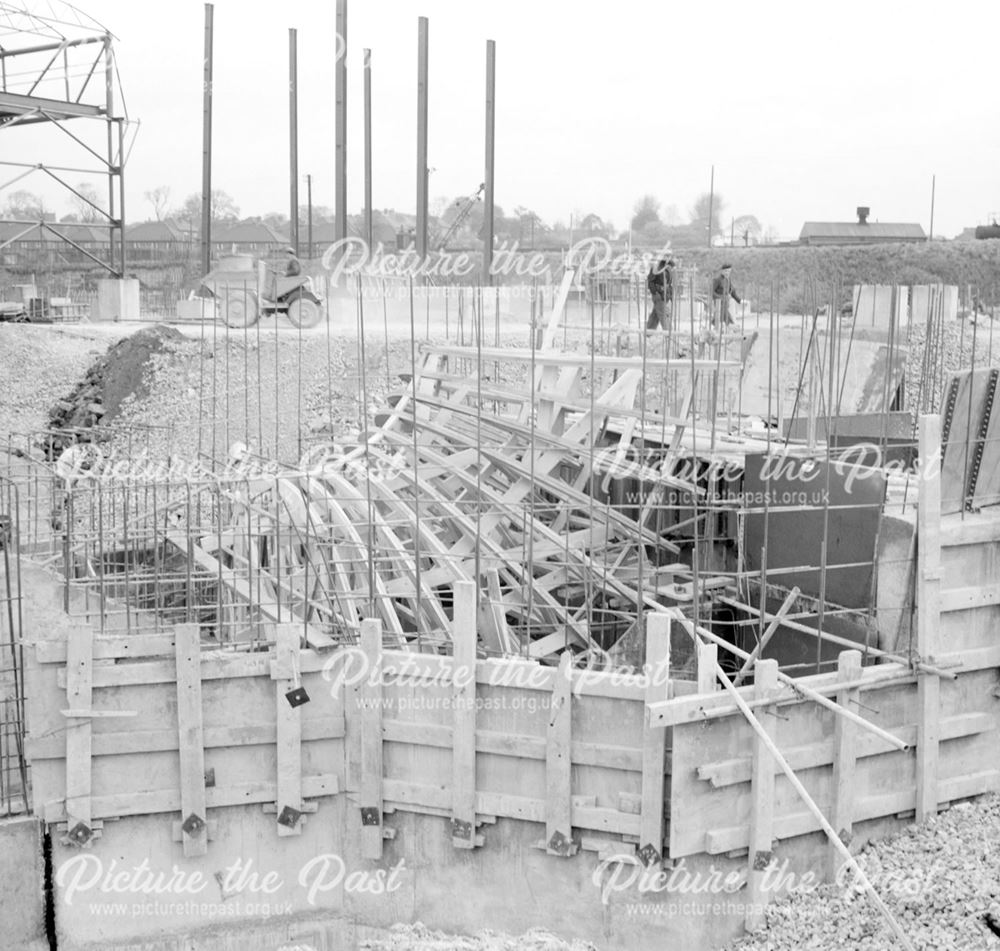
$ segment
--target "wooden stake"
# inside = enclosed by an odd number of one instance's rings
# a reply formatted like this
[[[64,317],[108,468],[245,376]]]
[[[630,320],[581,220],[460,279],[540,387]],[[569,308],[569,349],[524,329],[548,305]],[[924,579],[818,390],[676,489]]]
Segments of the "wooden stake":
[[[297,674],[297,662],[300,644],[300,624],[283,623],[276,626],[275,661],[273,675],[276,679],[276,756],[277,764],[276,796],[277,832],[279,837],[301,835],[302,825],[300,821],[286,821],[286,807],[299,813],[304,812],[302,797],[302,741],[301,705],[290,703],[288,693],[302,686]]]
[[[764,923],[763,906],[767,901],[767,893],[763,886],[767,870],[773,859],[772,853],[775,779],[774,758],[771,754],[777,727],[776,706],[762,707],[758,715],[766,718],[765,733],[758,735],[754,742],[752,757],[750,836],[749,846],[748,897],[745,924],[747,931],[757,931]],[[758,663],[754,687],[754,699],[761,700],[774,695],[778,681],[778,665],[776,660],[763,660]],[[770,736],[770,743],[764,742]]]
[[[183,849],[185,857],[204,855],[207,851],[207,827],[201,681],[200,631],[197,624],[180,624],[175,629],[175,640],[177,705]]]
[[[452,692],[453,706],[452,780],[452,843],[456,848],[471,849],[476,846],[476,642],[476,585],[469,581],[459,581],[454,584],[454,621],[453,644],[454,668]]]
[[[646,697],[647,711],[644,715],[642,762],[640,857],[646,866],[657,865],[661,862],[664,836],[664,808],[666,749],[666,734],[649,724],[648,703],[668,698],[671,618],[664,614],[653,614],[648,617],[646,636]]]
[[[757,661],[770,640],[779,628],[782,620],[794,604],[800,593],[799,587],[793,587],[776,613],[772,618],[768,627],[734,679],[734,685],[739,686]]]
[[[380,620],[366,619],[361,622],[361,646],[366,658],[366,674],[360,688],[361,749],[359,795],[362,822],[361,837],[361,850],[364,858],[381,859],[383,846],[382,781],[383,712],[382,707],[382,633]]]
[[[568,857],[575,854],[577,847],[572,838],[571,820],[572,802],[571,769],[571,691],[570,652],[564,652],[561,658],[553,689],[546,741],[546,847],[548,854]]]
[[[924,661],[932,662],[937,648],[940,613],[941,545],[941,493],[940,470],[941,426],[939,415],[921,415],[919,438],[920,478],[918,500],[917,559],[917,654]],[[938,802],[937,787],[940,704],[940,679],[933,673],[924,671],[918,680],[918,706],[919,714],[917,744],[916,820],[920,822],[937,813]]]
[[[849,846],[852,835],[857,729],[856,725],[845,718],[837,718],[834,726],[833,791],[832,824],[843,844]],[[848,683],[855,681],[862,671],[862,656],[859,650],[841,652],[838,659],[838,676],[841,681]],[[832,847],[829,851],[829,881],[835,881],[842,864],[838,850]],[[849,703],[857,702],[860,691],[857,687],[838,691],[837,702],[845,709]]]
[[[90,717],[92,702],[93,668],[93,633],[89,625],[82,625],[68,634],[66,653],[66,685],[68,710],[63,714],[72,720],[74,712],[81,714],[80,718],[66,724],[66,808],[68,819],[67,828],[70,833],[81,823],[90,831],[92,827],[92,721]]]
[[[697,658],[697,681],[699,694],[715,692],[718,688],[715,678],[715,672],[718,662],[718,648],[716,644],[708,643],[698,640],[696,644]]]

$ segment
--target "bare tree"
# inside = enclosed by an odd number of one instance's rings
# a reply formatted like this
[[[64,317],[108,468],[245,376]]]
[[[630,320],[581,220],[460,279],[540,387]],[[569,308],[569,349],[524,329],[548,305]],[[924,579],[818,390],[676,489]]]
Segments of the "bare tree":
[[[96,188],[92,183],[77,183],[71,202],[75,209],[79,222],[90,223],[106,221],[108,217],[104,214],[102,205]]]
[[[211,195],[211,216],[213,221],[236,221],[239,217],[239,209],[232,197],[220,189],[213,189]],[[201,193],[193,193],[187,198],[179,211],[178,216],[185,220],[196,222],[200,220],[202,201]]]
[[[654,196],[647,194],[638,200],[634,207],[634,212],[631,222],[631,228],[636,231],[642,230],[652,224],[660,224],[660,203]]]
[[[661,217],[664,224],[670,227],[675,227],[683,224],[683,219],[676,204],[670,204],[663,209]]]
[[[162,221],[167,215],[171,191],[170,187],[162,185],[143,193],[146,200],[150,202],[153,207],[154,216],[157,221]]]
[[[8,194],[3,213],[4,217],[19,220],[42,220],[47,212],[44,199],[40,196],[26,190],[18,190]]]
[[[762,233],[762,228],[758,219],[753,215],[744,215],[735,218],[733,222],[733,229],[736,239],[746,246],[760,243]]]

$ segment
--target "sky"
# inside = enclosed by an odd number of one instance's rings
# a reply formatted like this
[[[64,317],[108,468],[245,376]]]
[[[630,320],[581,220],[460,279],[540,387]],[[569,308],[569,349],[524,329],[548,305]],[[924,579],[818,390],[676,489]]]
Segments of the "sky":
[[[724,203],[723,219],[751,213],[784,238],[796,237],[804,220],[852,220],[858,204],[871,207],[871,220],[930,222],[932,176],[936,176],[934,233],[950,237],[1000,211],[1000,101],[995,78],[1000,5],[982,0],[941,3],[871,0],[821,4],[775,0],[700,3],[479,0],[348,0],[348,211],[362,207],[362,49],[372,49],[374,206],[412,212],[415,206],[417,17],[429,17],[429,154],[431,203],[473,193],[484,178],[485,40],[497,43],[496,200],[508,213],[522,205],[551,223],[592,212],[624,229],[640,196],[649,193],[684,217],[712,177]],[[313,204],[334,207],[334,63],[337,50],[334,0],[216,0],[213,184],[232,195],[244,216],[289,209],[288,27],[298,29],[300,198],[305,203],[305,173],[313,175]],[[168,185],[174,205],[201,187],[204,3],[193,1],[81,0],[75,5],[112,31],[127,114],[138,122],[126,172],[126,217],[131,222],[153,216],[145,192]],[[3,156],[23,161],[70,162],[73,145],[67,138],[43,147],[41,132],[11,129]],[[32,177],[15,186],[45,191],[50,187]]]

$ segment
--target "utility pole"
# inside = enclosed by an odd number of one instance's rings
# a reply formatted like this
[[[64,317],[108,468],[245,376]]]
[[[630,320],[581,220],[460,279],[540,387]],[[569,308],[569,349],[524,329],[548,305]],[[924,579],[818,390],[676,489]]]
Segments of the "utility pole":
[[[711,168],[710,190],[708,216],[708,247],[712,248],[712,231],[713,217],[714,195],[714,164]]]
[[[428,193],[429,179],[427,159],[428,147],[428,18],[421,16],[418,20],[418,66],[417,89],[417,151],[416,252],[421,263],[426,258],[428,249]]]
[[[932,175],[932,190],[931,197],[930,220],[929,235],[928,239],[929,241],[933,239],[934,215],[935,205],[936,174]]]
[[[372,107],[371,74],[371,49],[364,49],[363,55],[364,95],[364,216],[365,238],[369,251],[373,245],[372,173]]]
[[[486,118],[485,141],[485,174],[483,260],[482,285],[492,285],[492,269],[495,222],[494,217],[495,101],[495,40],[487,40],[486,49],[486,95],[485,112]]]

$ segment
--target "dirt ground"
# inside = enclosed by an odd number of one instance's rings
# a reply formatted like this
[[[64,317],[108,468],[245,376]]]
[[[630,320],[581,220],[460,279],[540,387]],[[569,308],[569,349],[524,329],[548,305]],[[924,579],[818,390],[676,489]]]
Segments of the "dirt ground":
[[[116,430],[119,443],[137,452],[146,449],[158,459],[170,454],[193,460],[200,455],[220,459],[237,440],[266,456],[294,463],[310,439],[361,428],[364,407],[377,407],[410,364],[409,334],[395,333],[387,339],[366,338],[363,352],[356,336],[320,332],[302,333],[261,329],[229,334],[210,328],[183,326],[181,334],[169,330],[161,346],[131,345],[106,354],[124,339],[150,325],[74,325],[70,327],[0,323],[0,365],[3,369],[3,397],[0,401],[0,439],[12,434],[38,433],[53,423],[70,426],[84,421],[68,409],[82,389],[87,401],[103,402],[105,413],[100,426]],[[93,377],[96,368],[106,377],[105,393]]]

